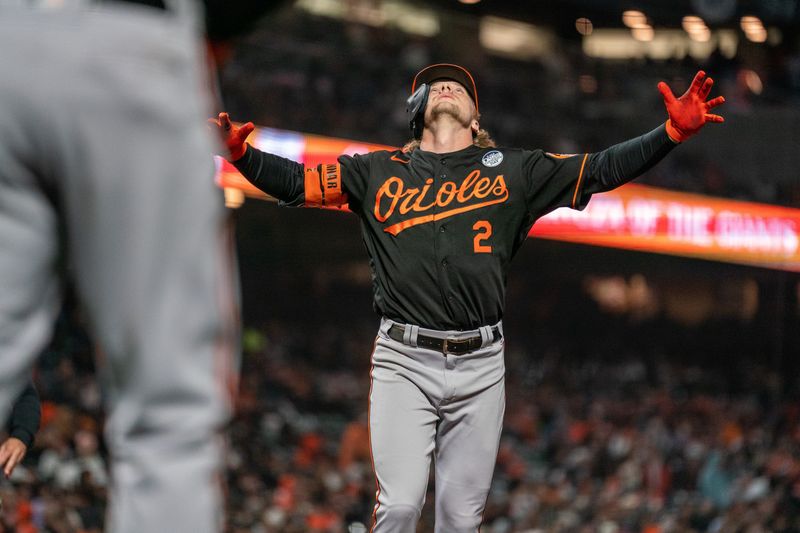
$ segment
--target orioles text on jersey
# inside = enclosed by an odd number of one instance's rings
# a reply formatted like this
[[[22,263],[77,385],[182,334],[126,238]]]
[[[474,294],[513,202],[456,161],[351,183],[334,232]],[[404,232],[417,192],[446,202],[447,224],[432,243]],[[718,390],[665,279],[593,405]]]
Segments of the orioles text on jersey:
[[[378,188],[373,213],[378,222],[385,222],[397,212],[403,219],[384,228],[385,232],[395,235],[410,227],[446,218],[469,211],[504,202],[508,199],[509,193],[503,174],[493,178],[482,176],[480,170],[475,169],[459,185],[454,181],[444,181],[436,193],[431,193],[432,178],[428,178],[422,188],[407,187],[401,178],[394,176],[390,177]],[[442,210],[431,213],[437,207]]]

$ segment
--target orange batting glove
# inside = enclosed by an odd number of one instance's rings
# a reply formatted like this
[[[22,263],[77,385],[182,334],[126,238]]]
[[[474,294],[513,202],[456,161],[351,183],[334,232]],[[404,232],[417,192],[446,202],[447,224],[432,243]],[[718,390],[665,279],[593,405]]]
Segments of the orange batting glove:
[[[219,136],[227,150],[227,154],[221,154],[229,161],[233,162],[239,159],[245,154],[247,146],[245,141],[250,134],[254,131],[255,127],[252,122],[248,122],[240,126],[233,125],[230,120],[228,113],[223,112],[219,114],[217,119],[208,119],[209,125],[218,132]]]
[[[669,118],[666,123],[666,131],[670,138],[677,143],[683,142],[695,134],[708,122],[720,123],[724,122],[724,118],[718,115],[708,113],[709,110],[725,102],[724,97],[720,96],[706,102],[706,100],[714,83],[711,77],[706,77],[705,71],[698,71],[689,89],[683,95],[676,99],[669,87],[663,81],[658,84],[658,88],[663,97]]]

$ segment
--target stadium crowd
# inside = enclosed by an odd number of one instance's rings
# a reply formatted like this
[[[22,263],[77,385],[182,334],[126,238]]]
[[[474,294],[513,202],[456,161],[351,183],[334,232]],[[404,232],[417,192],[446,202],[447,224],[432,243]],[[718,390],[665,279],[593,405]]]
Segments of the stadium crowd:
[[[794,377],[782,375],[754,350],[753,326],[731,320],[690,328],[660,316],[638,321],[602,310],[586,296],[580,304],[585,340],[576,341],[558,313],[510,335],[507,357],[507,403],[505,428],[483,530],[490,532],[591,532],[624,533],[800,531],[800,409]],[[376,488],[370,462],[366,421],[370,351],[376,325],[371,317],[354,311],[347,326],[280,319],[249,325],[244,336],[244,359],[237,415],[230,427],[227,466],[228,532],[236,533],[367,531]],[[66,315],[55,341],[37,368],[36,381],[44,402],[43,425],[26,460],[0,489],[3,505],[0,531],[72,533],[102,532],[108,472],[101,436],[103,421],[91,360],[91,345],[72,316]],[[431,493],[419,529],[432,531]]]

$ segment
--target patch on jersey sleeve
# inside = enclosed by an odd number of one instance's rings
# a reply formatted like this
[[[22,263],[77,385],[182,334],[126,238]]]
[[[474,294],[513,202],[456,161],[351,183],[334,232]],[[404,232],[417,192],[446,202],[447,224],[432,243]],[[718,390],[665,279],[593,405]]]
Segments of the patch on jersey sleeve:
[[[482,164],[487,167],[495,167],[501,164],[504,158],[503,154],[499,151],[493,150],[484,155],[482,159]]]
[[[347,203],[347,197],[342,190],[341,171],[340,165],[338,164],[322,164],[314,169],[306,169],[305,174],[305,206],[310,207],[331,207],[338,208]]]
[[[572,157],[579,155],[580,154],[567,154],[555,153],[545,152],[545,155],[552,158],[559,159],[564,159]]]

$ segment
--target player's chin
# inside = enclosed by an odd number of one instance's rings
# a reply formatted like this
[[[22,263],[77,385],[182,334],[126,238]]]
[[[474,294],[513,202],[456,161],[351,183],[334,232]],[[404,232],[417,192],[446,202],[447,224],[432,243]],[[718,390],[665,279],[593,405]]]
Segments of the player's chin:
[[[434,115],[439,114],[449,114],[451,115],[460,113],[458,107],[454,102],[446,100],[439,100],[433,105],[432,111]]]
[[[444,116],[449,116],[466,125],[469,125],[471,121],[471,117],[468,117],[468,112],[461,109],[454,103],[445,101],[439,101],[431,110],[431,116],[434,120]]]

